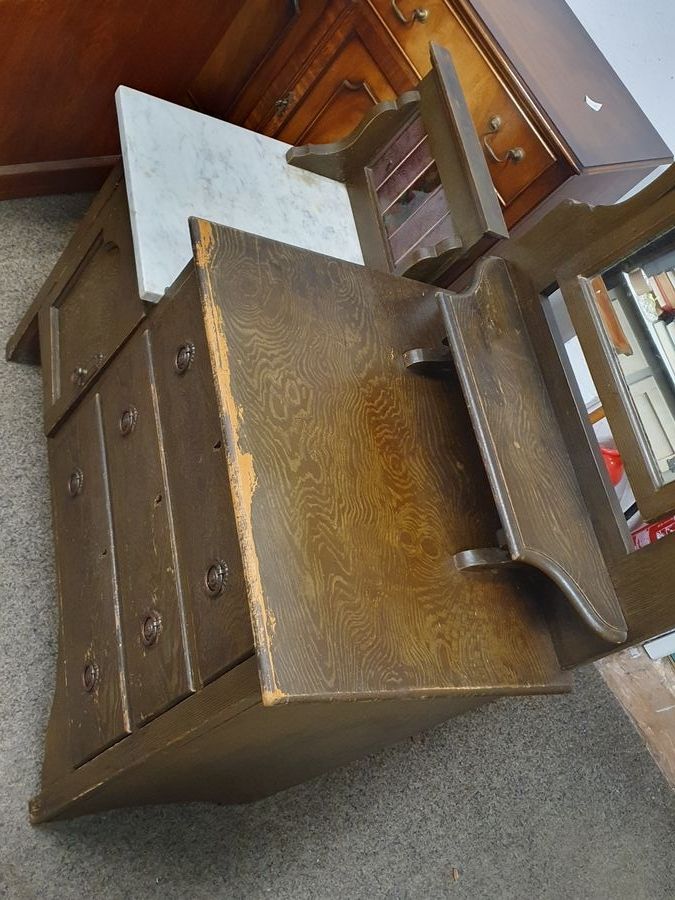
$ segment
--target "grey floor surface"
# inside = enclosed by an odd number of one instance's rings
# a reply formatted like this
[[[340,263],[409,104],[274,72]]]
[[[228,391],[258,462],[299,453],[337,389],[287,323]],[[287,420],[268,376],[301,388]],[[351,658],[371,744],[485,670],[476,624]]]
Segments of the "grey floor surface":
[[[51,694],[56,647],[54,581],[45,450],[41,427],[41,385],[39,371],[3,362],[0,379],[0,896],[12,898],[337,898],[469,898],[556,900],[658,900],[675,898],[675,807],[673,796],[639,738],[592,667],[580,672],[570,696],[502,701],[310,783],[249,807],[232,808],[201,805],[123,811],[35,829],[27,823],[27,799],[37,789],[43,736]],[[2,345],[41,284],[90,200],[80,195],[0,203],[0,333]]]

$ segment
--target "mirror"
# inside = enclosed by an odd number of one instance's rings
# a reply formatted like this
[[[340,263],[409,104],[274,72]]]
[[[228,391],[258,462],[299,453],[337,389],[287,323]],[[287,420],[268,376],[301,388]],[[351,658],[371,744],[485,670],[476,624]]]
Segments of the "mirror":
[[[675,234],[670,232],[590,280],[599,316],[622,372],[664,484],[675,480]]]
[[[558,349],[578,388],[577,404],[595,436],[612,485],[636,547],[642,546],[642,528],[657,527],[657,533],[648,537],[650,542],[675,529],[675,517],[671,516],[672,500],[657,506],[645,484],[648,470],[655,491],[675,489],[675,232],[669,232],[598,274],[576,280],[577,290],[565,288],[565,295],[555,287],[545,299]]]

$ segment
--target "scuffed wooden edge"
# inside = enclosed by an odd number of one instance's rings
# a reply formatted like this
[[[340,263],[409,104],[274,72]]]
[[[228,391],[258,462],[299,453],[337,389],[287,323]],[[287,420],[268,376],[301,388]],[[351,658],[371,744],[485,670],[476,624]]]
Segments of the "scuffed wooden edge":
[[[252,521],[253,503],[257,482],[252,454],[244,450],[241,443],[242,409],[237,405],[232,393],[230,356],[223,316],[213,291],[211,271],[217,251],[213,224],[205,220],[190,217],[190,227],[212,368],[219,405],[219,412],[225,439],[226,455],[235,516],[259,668],[263,705],[272,705],[287,702],[289,698],[278,685],[271,648],[276,622],[273,612],[268,607],[261,579]]]

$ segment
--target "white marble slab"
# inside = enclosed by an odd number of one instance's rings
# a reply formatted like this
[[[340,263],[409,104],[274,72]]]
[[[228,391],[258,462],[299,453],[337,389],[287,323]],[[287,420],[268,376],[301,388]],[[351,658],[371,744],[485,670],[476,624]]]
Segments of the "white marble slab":
[[[140,292],[144,300],[157,302],[192,257],[187,217],[195,216],[356,263],[364,263],[345,185],[289,166],[284,159],[289,145],[122,86],[115,93]]]

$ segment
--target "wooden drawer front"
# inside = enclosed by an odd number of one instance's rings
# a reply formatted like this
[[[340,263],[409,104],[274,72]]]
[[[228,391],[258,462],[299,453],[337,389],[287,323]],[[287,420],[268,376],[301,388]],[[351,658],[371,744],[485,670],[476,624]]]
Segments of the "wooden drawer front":
[[[126,339],[144,315],[144,306],[138,295],[128,210],[122,181],[115,190],[103,219],[96,220],[81,246],[81,252],[55,284],[56,297],[40,309],[40,334],[45,390],[45,421],[48,434],[85,390],[110,357]]]
[[[119,619],[119,603],[111,522],[111,514],[102,437],[100,407],[97,396],[90,396],[48,443],[52,489],[63,648],[72,763],[78,765],[130,732],[122,661]]]
[[[132,725],[138,725],[180,700],[193,689],[184,637],[184,624],[177,582],[168,496],[153,394],[147,334],[141,331],[132,339],[103,377],[100,389],[104,436],[109,470],[113,525],[116,539],[122,626],[127,665],[128,686]]]
[[[269,93],[270,89],[278,88],[277,79],[284,79],[281,88],[297,79],[307,60],[343,14],[348,0],[312,0],[308,3],[295,0],[262,0],[257,6],[266,8],[265,25],[259,23],[260,13],[255,3],[246,2],[237,17],[238,20],[245,16],[248,21],[247,36],[255,31],[253,54],[259,54],[264,35],[271,35],[271,23],[277,27],[274,42],[269,44],[269,51],[260,56],[260,63],[228,108],[224,119],[240,125],[252,117],[257,120],[247,127],[260,131],[259,115],[267,116],[267,110],[277,97]],[[232,55],[226,61],[219,46],[207,63],[191,90],[203,111],[211,115],[220,115],[213,102],[213,88],[210,96],[203,93],[204,74],[215,73],[213,61],[220,57],[224,63],[216,77],[211,79],[213,87],[219,94],[224,91],[227,96],[235,96],[228,85],[242,83],[238,75],[232,73]],[[229,42],[230,28],[221,43]],[[294,15],[290,19],[289,8]],[[267,103],[260,103],[265,97]],[[251,51],[246,47],[247,55]]]
[[[507,206],[557,160],[464,26],[448,0],[430,0],[419,3],[408,0],[400,0],[397,7],[407,16],[417,7],[423,7],[428,14],[424,22],[414,21],[411,25],[399,22],[390,0],[368,0],[420,77],[430,71],[429,42],[433,40],[450,50],[479,138],[491,147],[501,160],[509,149],[520,148],[526,153],[521,161],[508,160],[496,162],[486,149],[486,155],[491,175],[503,204]],[[497,132],[491,132],[489,123],[498,116],[502,124]]]
[[[281,41],[288,36],[290,30],[298,27],[300,17],[304,11],[295,0],[248,0],[237,10],[219,43],[189,88],[190,97],[200,109],[212,116],[225,118],[233,102],[248,80]]]
[[[349,15],[343,19],[337,29],[327,38],[296,82],[289,86],[278,80],[278,96],[269,109],[268,116],[257,129],[288,143],[326,143],[341,139],[357,127],[365,113],[377,102],[391,98],[412,86],[413,78],[407,65],[396,62],[391,50],[366,20]]]
[[[149,331],[160,419],[164,438],[164,448],[183,600],[194,638],[197,675],[200,684],[208,681],[253,652],[253,640],[225,457],[225,451],[198,294],[193,282],[190,294],[163,300],[166,305]],[[221,589],[214,583],[209,591],[207,581],[209,569],[223,563],[227,570]]]

